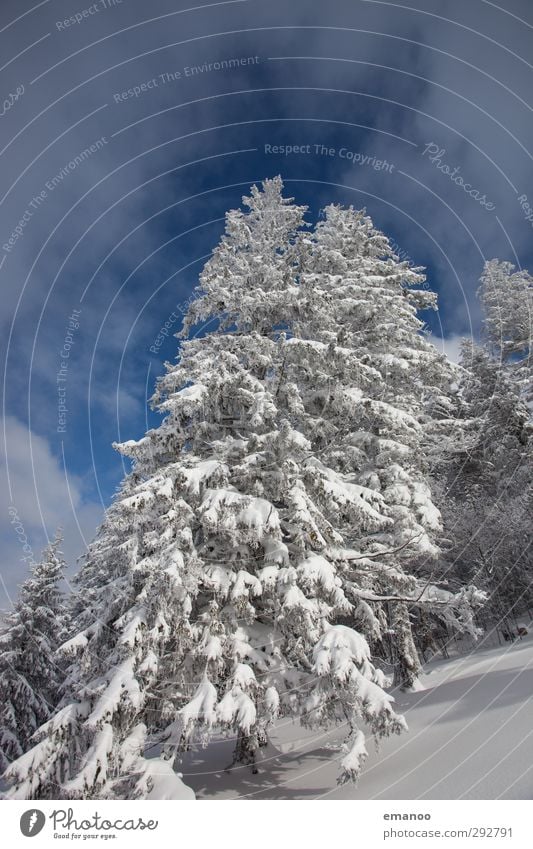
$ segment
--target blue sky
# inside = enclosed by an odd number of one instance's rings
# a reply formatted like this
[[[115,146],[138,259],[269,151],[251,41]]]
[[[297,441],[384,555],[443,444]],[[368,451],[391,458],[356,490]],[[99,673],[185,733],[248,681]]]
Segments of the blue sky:
[[[138,437],[158,420],[145,404],[165,360],[174,358],[178,343],[171,336],[152,352],[160,327],[187,302],[201,267],[221,235],[225,210],[238,205],[251,183],[281,173],[289,195],[310,206],[309,221],[330,201],[363,206],[408,259],[427,267],[429,285],[439,293],[441,309],[430,326],[453,356],[460,337],[479,334],[479,310],[474,293],[484,260],[497,256],[531,269],[533,239],[524,204],[533,202],[532,113],[533,9],[527,0],[367,2],[360,0],[210,3],[125,0],[120,2],[3,1],[0,12],[1,92],[0,282],[2,287],[3,434],[0,536],[5,607],[26,574],[28,545],[35,556],[58,524],[65,528],[65,550],[72,564],[90,539],[125,469],[111,442]],[[67,411],[58,419],[59,387]]]

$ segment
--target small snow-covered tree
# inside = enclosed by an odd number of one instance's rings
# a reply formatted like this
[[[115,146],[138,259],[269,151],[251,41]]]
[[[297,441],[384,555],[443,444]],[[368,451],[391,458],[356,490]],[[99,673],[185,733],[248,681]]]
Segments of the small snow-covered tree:
[[[502,368],[513,375],[514,379],[520,387],[523,396],[530,403],[533,399],[532,369],[533,343],[533,278],[525,269],[518,270],[509,262],[503,262],[495,259],[485,263],[478,292],[484,311],[484,320],[485,340],[492,355],[501,362]]]
[[[201,275],[198,293],[186,319],[179,359],[159,381],[153,402],[166,418],[141,439],[116,446],[134,464],[86,556],[78,581],[79,599],[75,635],[61,649],[73,659],[67,694],[55,716],[38,733],[37,745],[9,768],[15,797],[138,797],[154,791],[155,775],[171,780],[171,766],[183,750],[222,731],[236,737],[235,759],[253,765],[275,717],[291,714],[309,725],[348,721],[349,731],[341,778],[356,778],[366,755],[361,722],[367,722],[376,738],[405,729],[385,691],[386,678],[371,660],[370,645],[388,638],[400,658],[404,685],[415,685],[418,667],[410,620],[411,610],[426,606],[441,610],[455,599],[431,594],[432,582],[409,571],[409,566],[436,558],[440,521],[424,476],[425,432],[435,398],[445,394],[449,380],[444,359],[424,340],[415,310],[434,298],[413,288],[423,278],[395,256],[366,214],[331,206],[313,235],[304,230],[303,209],[282,196],[282,180],[274,178],[243,200],[247,210],[228,212],[225,235]],[[209,321],[210,333],[193,336],[197,323]],[[176,777],[170,795],[183,787]]]
[[[483,477],[483,486],[494,493],[504,477],[511,474],[522,462],[532,430],[530,413],[521,396],[520,384],[514,371],[508,369],[484,347],[465,342],[463,346],[461,360],[463,375],[461,382],[461,394],[466,416],[472,436],[469,447],[467,461],[469,469]]]
[[[485,263],[478,292],[484,311],[487,337],[491,344],[502,356],[505,360],[512,356],[524,358],[531,352],[533,325],[533,279],[527,270],[516,271],[511,263],[495,259]]]
[[[59,533],[44,551],[41,560],[32,569],[31,576],[21,585],[19,597],[7,618],[0,634],[0,767],[3,772],[10,762],[21,756],[30,746],[32,735],[51,715],[59,700],[65,672],[54,652],[67,636],[69,627],[68,603],[60,587],[64,574],[65,564],[60,548],[62,539]]]
[[[487,625],[500,624],[504,633],[513,629],[509,616],[531,606],[533,602],[533,567],[530,526],[533,486],[532,425],[530,413],[523,399],[520,375],[511,363],[509,368],[487,347],[464,342],[461,361],[462,368],[459,384],[463,421],[463,439],[445,465],[437,470],[447,491],[441,506],[452,538],[447,555],[451,572],[461,584],[473,582],[487,593],[483,616]]]

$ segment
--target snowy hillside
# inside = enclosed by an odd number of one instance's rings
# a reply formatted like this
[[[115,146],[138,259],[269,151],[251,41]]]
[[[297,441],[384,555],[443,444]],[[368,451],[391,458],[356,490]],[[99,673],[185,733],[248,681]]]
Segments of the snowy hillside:
[[[342,730],[327,734],[306,732],[295,724],[279,723],[272,737],[273,742],[255,777],[247,767],[234,768],[230,776],[222,770],[230,762],[233,745],[230,741],[220,741],[209,749],[208,760],[204,760],[205,753],[196,753],[183,765],[184,779],[196,792],[199,799],[238,798],[267,799],[461,799],[531,799],[533,795],[533,638],[531,634],[526,638],[504,647],[479,650],[452,660],[430,662],[421,677],[426,690],[418,693],[396,693],[397,706],[407,719],[410,733],[384,740],[379,755],[369,745],[369,758],[356,789],[349,784],[337,788],[338,765],[335,761],[341,754],[332,753],[330,747],[343,737]]]

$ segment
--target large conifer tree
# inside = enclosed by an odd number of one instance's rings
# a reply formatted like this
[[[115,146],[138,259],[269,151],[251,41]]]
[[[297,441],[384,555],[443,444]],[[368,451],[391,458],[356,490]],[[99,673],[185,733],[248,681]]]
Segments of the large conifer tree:
[[[15,796],[122,797],[147,796],[158,782],[166,795],[182,792],[171,770],[178,752],[223,730],[236,736],[236,759],[253,764],[271,723],[281,714],[298,716],[308,725],[348,721],[349,731],[341,778],[356,778],[366,755],[361,720],[378,737],[406,728],[383,688],[387,679],[372,661],[369,644],[390,640],[404,685],[415,686],[418,664],[409,611],[423,605],[434,610],[466,609],[464,596],[454,599],[408,569],[438,555],[439,516],[424,478],[425,432],[434,398],[445,392],[449,377],[444,360],[423,338],[415,310],[433,298],[411,290],[424,278],[396,258],[365,214],[330,206],[313,235],[303,228],[304,209],[283,196],[279,177],[242,199],[248,210],[228,212],[225,235],[201,275],[198,297],[188,312],[178,361],[159,381],[154,401],[165,420],[141,439],[116,446],[134,464],[86,557],[79,579],[78,633],[62,649],[75,658],[69,692],[57,714],[40,730],[40,743],[9,770]],[[160,745],[161,758],[145,758]]]

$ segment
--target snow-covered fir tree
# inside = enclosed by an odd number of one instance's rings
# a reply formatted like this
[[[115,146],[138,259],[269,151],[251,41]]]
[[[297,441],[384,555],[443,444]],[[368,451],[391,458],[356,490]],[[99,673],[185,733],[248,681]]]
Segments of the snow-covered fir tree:
[[[166,418],[143,438],[116,446],[134,463],[87,554],[78,579],[77,633],[61,649],[72,661],[67,693],[55,716],[38,731],[38,743],[7,771],[14,797],[123,798],[184,795],[183,784],[173,770],[183,749],[223,731],[236,737],[235,760],[256,766],[257,752],[266,742],[269,727],[280,714],[297,717],[308,725],[349,724],[340,780],[356,778],[366,757],[363,723],[377,739],[406,728],[384,688],[389,681],[373,660],[370,646],[388,643],[404,686],[415,686],[419,665],[412,632],[411,611],[427,609],[469,627],[467,595],[446,593],[427,576],[427,563],[437,558],[440,520],[425,479],[424,446],[432,410],[451,382],[445,361],[423,337],[416,309],[433,303],[433,296],[414,289],[424,278],[395,256],[366,214],[330,206],[312,235],[304,229],[304,208],[283,197],[281,179],[275,178],[242,199],[247,210],[228,212],[225,235],[201,275],[198,295],[186,319],[178,362],[160,379],[153,402]],[[201,336],[203,321],[213,330]]]
[[[305,255],[295,327],[296,340],[290,342],[303,350],[307,368],[306,406],[314,420],[314,447],[324,465],[348,475],[351,482],[369,488],[380,500],[379,512],[386,518],[379,528],[344,528],[343,539],[349,550],[335,555],[354,606],[352,617],[368,636],[374,649],[391,663],[396,681],[409,688],[417,687],[420,665],[413,632],[423,614],[427,621],[445,620],[452,629],[477,634],[472,617],[472,603],[481,601],[470,587],[453,594],[443,586],[437,587],[439,549],[436,542],[441,530],[440,514],[432,502],[427,477],[432,445],[454,431],[453,368],[425,339],[417,310],[436,308],[436,294],[421,288],[425,280],[422,268],[414,268],[394,255],[385,236],[374,228],[371,219],[363,212],[328,206]],[[332,365],[324,370],[323,359]]]
[[[507,365],[500,352],[494,352],[489,331],[486,345],[475,345],[465,341],[462,352],[459,385],[462,415],[463,437],[445,463],[436,468],[446,495],[441,504],[451,543],[446,555],[450,572],[460,584],[472,582],[487,593],[482,617],[485,627],[498,626],[506,636],[515,629],[515,616],[533,605],[533,553],[531,547],[531,518],[533,503],[533,425],[523,394],[523,368],[515,368],[515,360]]]
[[[491,343],[501,354],[505,360],[514,355],[525,358],[531,349],[533,318],[533,279],[527,270],[523,269],[517,271],[511,263],[495,259],[485,263],[480,282],[479,294],[484,310],[487,335]]]
[[[480,345],[464,341],[458,378],[459,421],[461,437],[447,454],[446,463],[437,464],[436,473],[440,480],[439,487],[445,494],[441,504],[451,542],[446,558],[457,582],[473,581],[488,593],[481,619],[486,627],[498,626],[506,637],[516,629],[516,615],[533,605],[533,557],[531,547],[531,513],[533,505],[533,423],[531,417],[532,386],[531,379],[531,340],[533,333],[533,280],[526,270],[516,271],[511,263],[492,260],[484,265],[478,293],[483,309],[483,330]]]
[[[533,339],[533,279],[527,270],[516,270],[512,264],[495,259],[485,263],[478,292],[484,311],[485,341],[491,354],[500,361],[502,366],[518,383],[524,397],[533,409],[532,357]]]
[[[69,608],[60,586],[64,576],[65,564],[60,548],[62,540],[59,531],[55,538],[46,548],[39,563],[33,566],[30,577],[22,584],[19,596],[0,633],[0,767],[2,771],[31,746],[31,736],[51,715],[59,700],[65,672],[55,653],[56,649],[67,638],[70,625]]]

